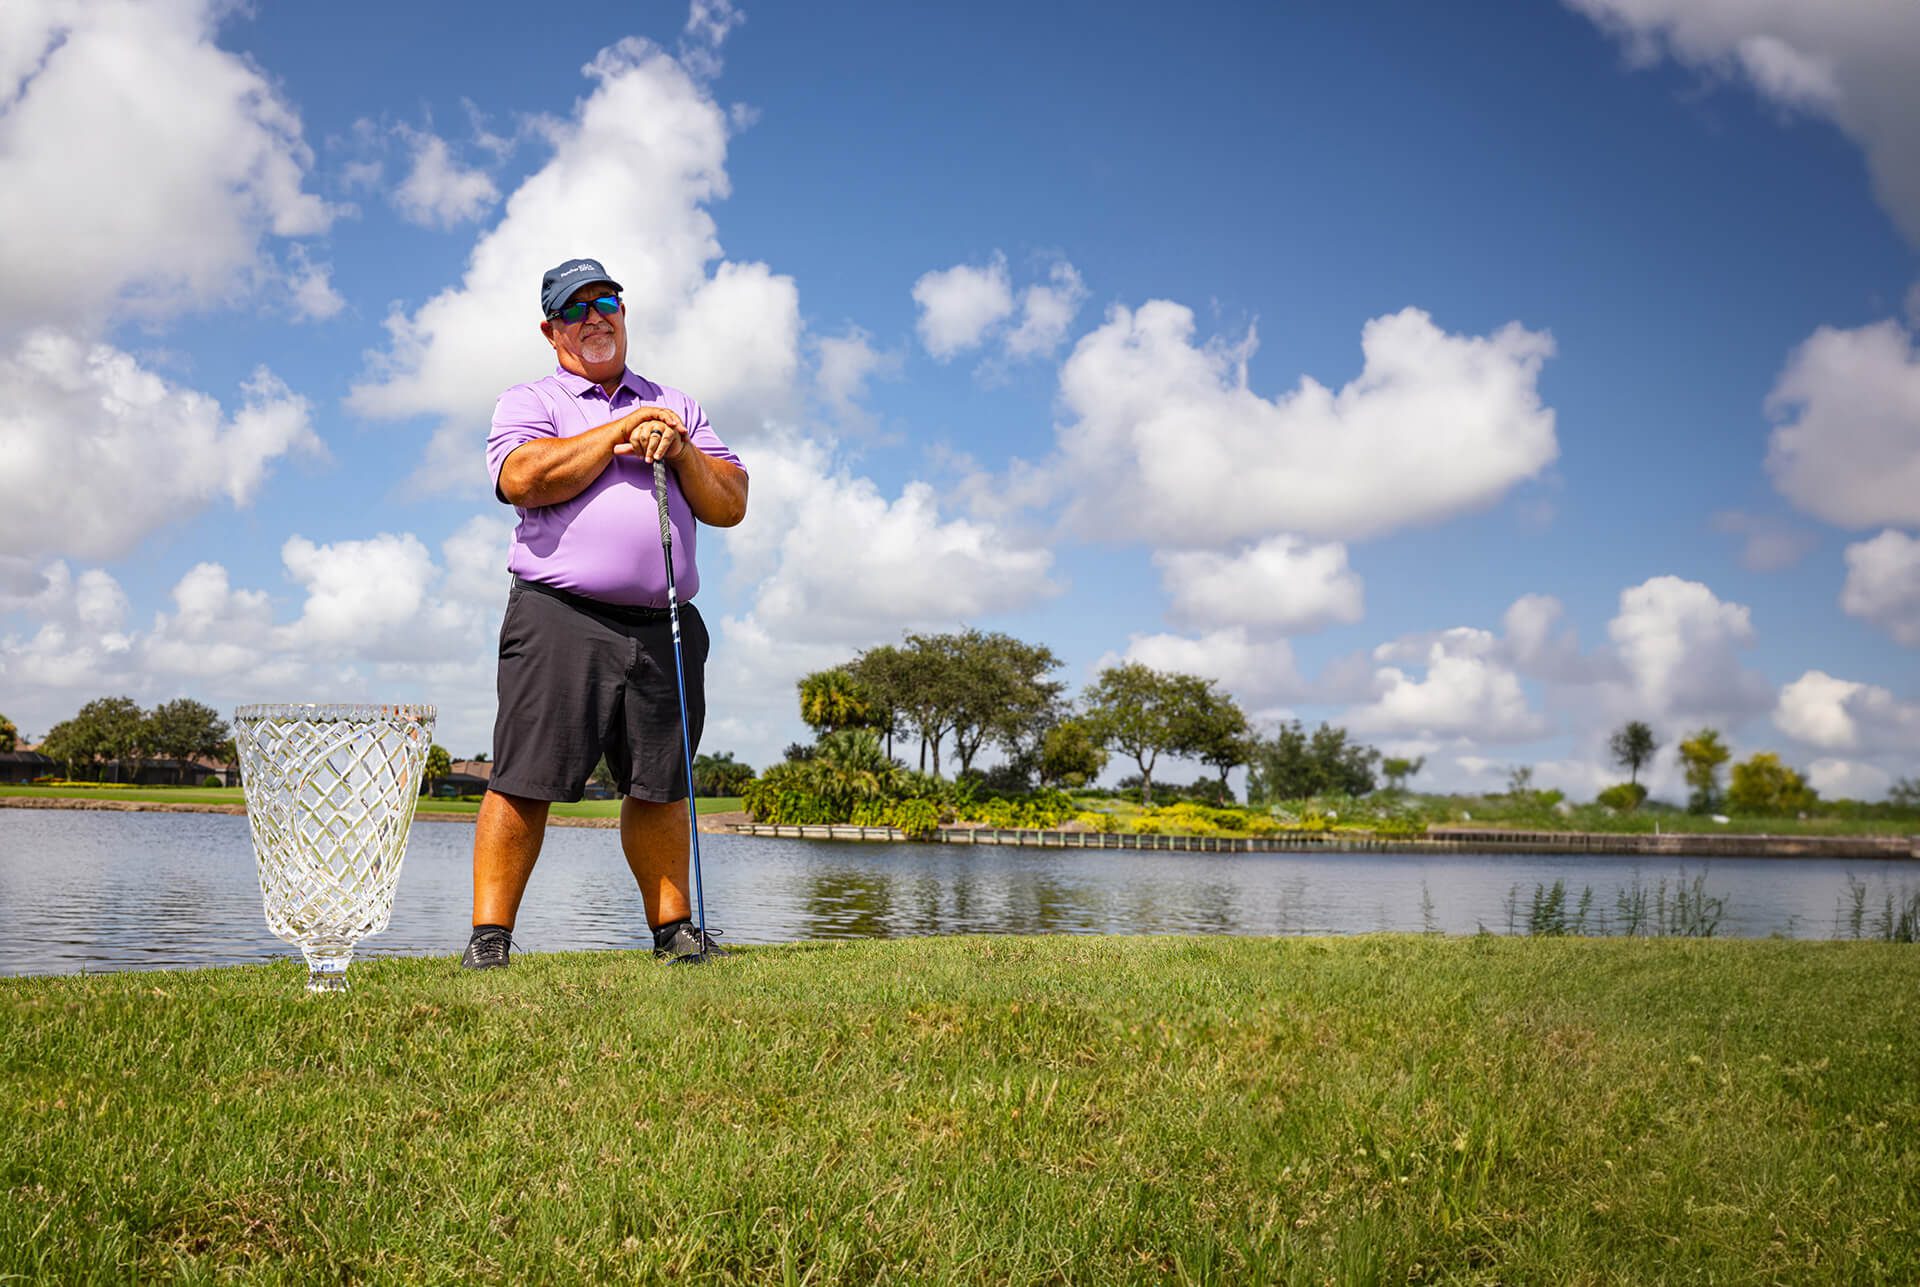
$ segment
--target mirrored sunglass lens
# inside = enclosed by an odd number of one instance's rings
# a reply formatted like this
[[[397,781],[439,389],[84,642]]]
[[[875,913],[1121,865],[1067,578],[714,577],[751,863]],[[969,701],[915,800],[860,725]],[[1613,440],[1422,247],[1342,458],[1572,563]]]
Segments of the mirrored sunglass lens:
[[[610,295],[597,298],[588,302],[571,303],[563,306],[559,314],[562,320],[568,323],[575,323],[586,317],[590,307],[605,316],[611,316],[620,309],[620,297]]]

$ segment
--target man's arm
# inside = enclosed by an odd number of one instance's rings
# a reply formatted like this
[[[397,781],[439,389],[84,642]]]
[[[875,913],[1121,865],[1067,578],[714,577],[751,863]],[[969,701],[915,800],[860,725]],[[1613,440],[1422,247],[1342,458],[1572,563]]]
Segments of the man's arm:
[[[709,455],[689,441],[684,441],[677,456],[668,462],[676,469],[682,493],[696,519],[710,526],[727,527],[739,524],[745,517],[748,494],[748,476],[744,470],[730,462]]]
[[[536,508],[570,501],[597,479],[614,457],[614,445],[628,442],[641,412],[650,409],[643,408],[619,419],[570,437],[536,438],[514,448],[501,465],[498,482],[500,492],[507,501],[522,508]]]

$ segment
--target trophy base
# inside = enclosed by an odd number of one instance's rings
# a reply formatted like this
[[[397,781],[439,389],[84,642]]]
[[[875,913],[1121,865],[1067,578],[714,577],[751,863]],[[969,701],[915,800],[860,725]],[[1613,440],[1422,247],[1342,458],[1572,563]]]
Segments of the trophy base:
[[[303,947],[309,968],[309,976],[306,990],[310,993],[345,993],[349,987],[346,974],[353,952],[351,945],[344,948],[329,945],[324,947]]]

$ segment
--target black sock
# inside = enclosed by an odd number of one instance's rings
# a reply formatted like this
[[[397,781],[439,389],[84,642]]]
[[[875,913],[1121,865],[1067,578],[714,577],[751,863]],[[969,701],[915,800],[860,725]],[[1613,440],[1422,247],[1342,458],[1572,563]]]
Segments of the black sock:
[[[691,921],[687,919],[682,919],[659,926],[653,930],[655,949],[664,949],[675,933],[680,927],[690,925]]]
[[[471,938],[479,938],[484,932],[493,931],[510,934],[510,927],[496,924],[478,924],[473,926]]]

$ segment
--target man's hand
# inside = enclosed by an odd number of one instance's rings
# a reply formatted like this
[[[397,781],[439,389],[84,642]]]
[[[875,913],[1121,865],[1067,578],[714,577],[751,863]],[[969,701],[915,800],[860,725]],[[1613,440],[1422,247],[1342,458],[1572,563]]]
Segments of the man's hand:
[[[626,438],[612,446],[613,454],[633,456],[648,464],[658,460],[674,464],[688,448],[688,431],[676,413],[664,407],[643,406],[630,413],[625,419]]]

